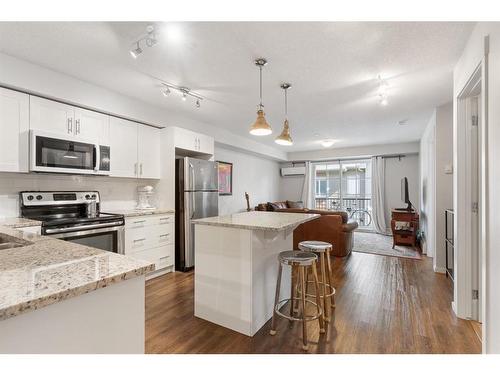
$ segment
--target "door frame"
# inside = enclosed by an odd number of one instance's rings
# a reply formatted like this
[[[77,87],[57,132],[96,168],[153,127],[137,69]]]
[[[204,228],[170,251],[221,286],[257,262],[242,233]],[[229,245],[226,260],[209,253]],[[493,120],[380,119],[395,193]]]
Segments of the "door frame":
[[[453,177],[454,183],[454,206],[456,218],[454,228],[455,247],[454,268],[454,298],[452,306],[455,313],[459,318],[468,319],[473,318],[473,301],[472,297],[473,281],[473,275],[472,264],[473,254],[471,229],[473,216],[472,210],[471,182],[470,178],[471,171],[471,146],[469,134],[470,128],[470,122],[467,102],[480,84],[481,91],[478,128],[480,172],[478,205],[479,211],[479,246],[480,276],[479,274],[480,307],[483,335],[485,331],[485,314],[486,248],[487,242],[486,233],[488,209],[487,205],[488,197],[487,183],[488,179],[487,170],[487,104],[488,100],[487,91],[487,74],[488,70],[487,61],[488,48],[485,48],[485,54],[455,99],[456,122],[454,124],[454,158],[455,172]],[[485,342],[483,338],[483,352],[485,347]]]

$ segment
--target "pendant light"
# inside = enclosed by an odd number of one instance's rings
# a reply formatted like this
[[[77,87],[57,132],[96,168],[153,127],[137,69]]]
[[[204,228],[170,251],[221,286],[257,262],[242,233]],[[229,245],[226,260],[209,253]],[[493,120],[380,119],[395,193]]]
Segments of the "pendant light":
[[[262,97],[262,68],[267,64],[267,60],[263,58],[258,58],[260,59],[255,60],[255,65],[259,67],[260,75],[260,99],[259,108],[257,112],[257,118],[255,122],[250,129],[250,134],[258,136],[263,136],[271,134],[272,132],[271,126],[267,122],[265,118],[265,114],[263,110]]]
[[[289,146],[293,145],[293,143],[292,139],[290,135],[289,124],[287,116],[287,91],[291,86],[291,84],[287,83],[283,83],[280,87],[284,90],[285,106],[285,119],[283,129],[281,133],[275,140],[276,143],[280,145]]]

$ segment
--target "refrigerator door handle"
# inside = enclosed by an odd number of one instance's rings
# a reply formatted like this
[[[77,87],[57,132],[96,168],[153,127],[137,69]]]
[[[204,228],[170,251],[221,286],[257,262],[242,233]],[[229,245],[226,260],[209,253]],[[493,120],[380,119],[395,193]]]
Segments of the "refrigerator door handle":
[[[194,190],[196,185],[195,184],[195,174],[194,167],[192,163],[189,163],[189,168],[191,173],[190,186],[190,190]]]
[[[196,207],[196,202],[195,195],[194,193],[190,193],[192,201],[192,208],[191,219],[193,219],[195,215]]]

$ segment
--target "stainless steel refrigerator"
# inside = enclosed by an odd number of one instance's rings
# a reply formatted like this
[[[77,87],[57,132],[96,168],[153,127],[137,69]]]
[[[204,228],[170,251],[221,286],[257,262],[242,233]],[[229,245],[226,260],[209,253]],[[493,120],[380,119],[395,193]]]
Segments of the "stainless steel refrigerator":
[[[190,220],[208,217],[218,216],[218,168],[216,162],[187,157],[180,159],[176,159],[176,178],[175,182],[176,204],[175,248],[176,252],[176,270],[183,271],[188,271],[194,267],[195,245],[194,226]]]

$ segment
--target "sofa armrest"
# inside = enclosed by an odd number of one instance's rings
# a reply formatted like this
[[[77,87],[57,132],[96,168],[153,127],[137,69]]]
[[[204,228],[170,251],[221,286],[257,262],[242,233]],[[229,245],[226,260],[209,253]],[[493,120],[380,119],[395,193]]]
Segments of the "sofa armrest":
[[[343,224],[342,229],[345,232],[350,232],[358,228],[358,223],[355,221],[350,221],[350,222]]]

